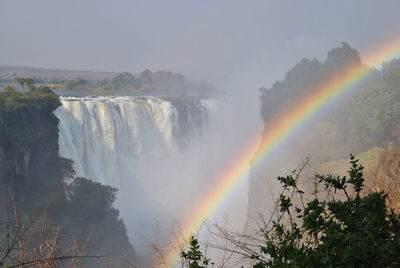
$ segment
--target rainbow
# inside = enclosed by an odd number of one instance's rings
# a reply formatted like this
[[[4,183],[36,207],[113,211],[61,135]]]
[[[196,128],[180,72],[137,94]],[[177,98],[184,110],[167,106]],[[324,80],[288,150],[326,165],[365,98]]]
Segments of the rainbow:
[[[253,140],[230,164],[216,179],[216,183],[210,187],[210,189],[197,203],[192,209],[193,213],[188,216],[181,227],[181,238],[172,241],[163,253],[163,260],[158,262],[157,267],[172,267],[177,263],[179,256],[179,247],[183,245],[187,239],[198,231],[202,224],[209,216],[213,215],[215,211],[241,181],[247,178],[247,174],[250,166],[256,165],[264,158],[274,152],[275,149],[282,144],[305,123],[325,107],[343,97],[346,92],[350,92],[356,85],[364,80],[374,69],[361,65],[347,67],[344,71],[338,72],[316,87],[311,89],[290,108],[275,116],[266,127],[261,144],[258,138]],[[400,37],[386,43],[369,53],[363,60],[372,66],[378,66],[385,62],[400,56]]]

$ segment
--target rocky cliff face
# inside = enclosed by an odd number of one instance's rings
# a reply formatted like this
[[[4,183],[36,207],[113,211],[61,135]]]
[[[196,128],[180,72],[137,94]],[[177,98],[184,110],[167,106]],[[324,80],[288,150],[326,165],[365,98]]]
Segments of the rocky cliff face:
[[[271,185],[276,183],[275,177],[287,174],[291,170],[297,167],[307,156],[311,156],[311,160],[308,165],[309,176],[318,171],[327,171],[323,167],[334,166],[336,171],[346,163],[349,153],[366,156],[369,161],[362,164],[368,167],[378,160],[377,154],[371,152],[398,147],[400,143],[400,108],[400,59],[395,59],[386,63],[378,70],[363,64],[357,51],[345,43],[342,45],[329,51],[325,61],[303,59],[287,72],[283,80],[276,83],[269,89],[262,88],[261,105],[261,116],[267,126],[272,123],[271,119],[280,112],[295,107],[299,97],[306,96],[311,93],[313,88],[325,86],[325,82],[333,77],[350,72],[353,67],[365,69],[369,74],[351,85],[346,85],[347,89],[344,97],[337,101],[332,102],[326,107],[313,114],[313,118],[288,138],[285,142],[262,167],[252,169],[249,194],[249,218],[254,218],[260,213],[268,214],[273,204],[270,195],[278,192],[271,189]],[[333,174],[334,169],[327,172]],[[343,171],[348,170],[346,165]],[[303,172],[305,178],[307,173]]]
[[[58,134],[58,119],[53,112],[61,104],[57,96],[48,90],[41,90],[19,93],[10,88],[0,92],[0,195],[1,223],[9,217],[11,212],[9,199],[12,193],[16,201],[19,212],[22,216],[35,216],[39,211],[44,210],[47,222],[51,226],[60,226],[63,236],[69,240],[74,239],[81,243],[86,243],[86,253],[93,255],[105,255],[133,260],[136,256],[133,248],[129,242],[123,222],[119,217],[119,212],[111,206],[115,198],[115,189],[81,178],[73,180],[73,188],[64,182],[66,172],[72,178],[74,173],[70,161],[65,161],[59,157]],[[99,267],[98,264],[93,263],[88,266]],[[87,238],[92,234],[92,238],[88,243]],[[87,196],[91,196],[91,200],[87,200]],[[93,214],[95,209],[98,214]]]
[[[60,166],[58,154],[58,120],[53,113],[54,109],[60,104],[57,97],[50,93],[37,94],[9,92],[5,92],[2,96],[2,105],[0,109],[0,181],[1,201],[8,200],[10,193],[13,193],[17,201],[22,208],[27,211],[35,211],[46,204],[53,205],[61,205],[66,202],[63,186],[63,180],[60,171]]]
[[[315,116],[312,121],[294,135],[285,140],[285,145],[280,146],[263,166],[251,169],[249,189],[249,205],[248,209],[249,219],[257,218],[260,213],[265,215],[269,214],[274,205],[272,194],[280,192],[280,187],[275,178],[286,174],[297,167],[306,157],[311,155],[313,160],[324,161],[330,158],[347,157],[351,151],[350,141],[347,139],[351,125],[348,121],[349,110],[351,106],[350,99],[359,89],[357,88],[352,94],[347,96],[345,100],[336,103],[330,107],[329,112],[321,113]],[[328,52],[326,60],[322,62],[316,59],[303,59],[287,72],[283,80],[277,82],[269,89],[261,88],[261,108],[260,115],[267,129],[275,116],[281,112],[294,107],[301,97],[311,93],[314,88],[322,84],[339,71],[346,72],[357,66],[363,66],[360,59],[358,52],[344,42],[340,47],[335,48]],[[257,228],[255,224],[248,228]]]

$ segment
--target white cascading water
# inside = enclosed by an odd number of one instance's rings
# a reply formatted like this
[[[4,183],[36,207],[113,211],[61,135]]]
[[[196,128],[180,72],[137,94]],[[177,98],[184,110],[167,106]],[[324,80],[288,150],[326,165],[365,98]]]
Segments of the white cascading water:
[[[82,176],[119,189],[116,207],[120,209],[132,241],[137,251],[141,252],[140,246],[148,242],[165,239],[169,234],[167,229],[165,234],[160,234],[160,227],[179,219],[178,206],[182,206],[182,201],[179,197],[172,201],[170,194],[190,186],[195,179],[188,178],[193,172],[190,166],[192,162],[180,165],[189,159],[181,154],[194,143],[198,143],[203,129],[206,125],[208,112],[213,106],[213,101],[198,98],[146,97],[125,96],[121,97],[61,97],[62,106],[57,109],[56,114],[60,121],[59,126],[59,153],[61,157],[72,159],[77,176]],[[175,178],[183,174],[184,178],[174,182]],[[166,174],[168,169],[172,170],[171,165],[174,171],[171,175]]]
[[[105,184],[119,188],[123,182],[129,178],[128,170],[134,170],[135,163],[139,157],[152,154],[157,155],[174,152],[185,139],[197,137],[201,131],[201,124],[206,121],[207,111],[207,101],[201,100],[197,111],[189,110],[184,111],[186,117],[190,117],[197,112],[196,118],[188,118],[183,124],[178,109],[169,101],[154,97],[61,97],[62,106],[55,112],[60,121],[59,127],[60,133],[59,138],[60,156],[74,160],[74,166],[77,176],[83,176]],[[184,132],[186,137],[181,137]]]

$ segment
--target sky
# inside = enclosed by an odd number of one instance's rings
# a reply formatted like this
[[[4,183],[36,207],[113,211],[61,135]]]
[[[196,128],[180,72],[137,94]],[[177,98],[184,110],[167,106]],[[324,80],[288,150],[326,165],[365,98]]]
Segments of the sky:
[[[147,68],[151,70],[168,70],[185,74],[193,77],[212,80],[252,71],[259,73],[261,84],[269,84],[282,77],[287,70],[303,57],[324,59],[327,51],[345,41],[360,51],[361,56],[373,47],[384,41],[400,35],[400,1],[352,0],[321,1],[317,0],[288,1],[234,0],[69,0],[0,0],[0,65],[9,65],[81,70],[128,72],[137,73]]]

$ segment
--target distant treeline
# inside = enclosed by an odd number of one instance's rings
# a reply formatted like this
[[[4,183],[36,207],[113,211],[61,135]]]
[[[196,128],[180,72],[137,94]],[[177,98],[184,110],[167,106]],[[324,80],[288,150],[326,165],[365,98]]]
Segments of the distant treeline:
[[[112,78],[102,79],[89,79],[82,76],[78,76],[74,79],[56,78],[49,78],[33,76],[36,83],[48,85],[52,90],[80,91],[86,94],[105,94],[107,95],[117,93],[117,94],[128,93],[151,93],[171,95],[211,95],[215,92],[213,86],[206,82],[191,82],[186,80],[182,74],[174,73],[167,71],[159,71],[153,72],[149,70],[145,70],[137,75],[126,72],[114,75]],[[14,83],[14,77],[8,76],[0,77],[0,86],[6,84]]]

